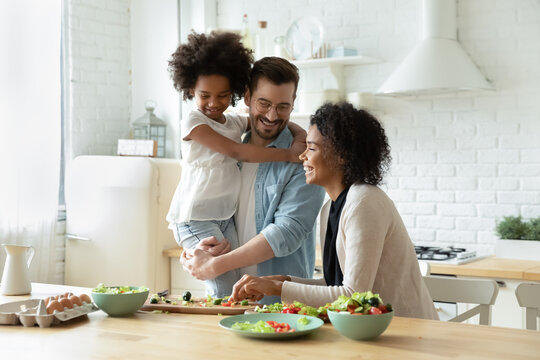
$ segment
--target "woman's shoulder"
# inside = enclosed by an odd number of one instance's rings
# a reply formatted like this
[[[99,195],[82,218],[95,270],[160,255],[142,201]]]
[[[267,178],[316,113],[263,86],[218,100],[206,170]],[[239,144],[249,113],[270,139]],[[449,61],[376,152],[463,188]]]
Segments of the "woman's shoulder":
[[[351,186],[347,195],[347,200],[351,199],[351,200],[355,199],[359,200],[364,199],[373,199],[390,200],[388,196],[382,189],[377,186],[368,184],[355,184]]]

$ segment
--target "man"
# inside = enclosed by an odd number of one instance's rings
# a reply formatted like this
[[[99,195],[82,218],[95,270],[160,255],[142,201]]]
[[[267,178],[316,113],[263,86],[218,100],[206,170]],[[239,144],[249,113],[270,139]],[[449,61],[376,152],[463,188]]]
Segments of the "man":
[[[306,278],[312,278],[315,254],[314,225],[324,197],[324,189],[318,186],[306,184],[304,171],[301,164],[285,162],[260,163],[242,163],[242,187],[236,219],[236,224],[241,247],[229,252],[225,241],[219,244],[212,238],[202,240],[197,248],[182,253],[181,261],[186,271],[201,280],[213,278],[232,269],[240,268],[243,273],[261,276],[285,274]],[[293,138],[287,126],[293,106],[299,79],[298,69],[286,60],[275,57],[267,57],[255,62],[251,75],[250,88],[243,99],[248,107],[251,129],[244,141],[259,146],[286,148],[291,146]],[[266,298],[264,302],[268,303],[279,300]]]

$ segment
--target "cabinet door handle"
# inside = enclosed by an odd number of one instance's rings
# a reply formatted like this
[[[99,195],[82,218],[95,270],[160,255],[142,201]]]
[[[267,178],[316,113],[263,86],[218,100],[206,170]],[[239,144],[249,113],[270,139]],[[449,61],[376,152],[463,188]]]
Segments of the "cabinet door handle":
[[[71,240],[89,241],[91,241],[91,239],[90,238],[77,235],[68,233],[65,234],[66,239]]]

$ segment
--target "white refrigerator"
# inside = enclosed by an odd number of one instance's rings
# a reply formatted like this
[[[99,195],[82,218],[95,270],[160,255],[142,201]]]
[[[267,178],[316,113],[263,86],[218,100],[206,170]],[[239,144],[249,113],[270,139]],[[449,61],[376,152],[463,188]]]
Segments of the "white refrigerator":
[[[65,281],[67,285],[94,287],[99,283],[103,283],[107,286],[128,285],[149,287],[151,292],[158,292],[170,288],[170,272],[169,257],[162,255],[163,250],[178,246],[165,219],[173,195],[180,178],[181,169],[179,160],[113,156],[80,156],[73,160],[66,169],[65,193],[66,197],[66,232]]]

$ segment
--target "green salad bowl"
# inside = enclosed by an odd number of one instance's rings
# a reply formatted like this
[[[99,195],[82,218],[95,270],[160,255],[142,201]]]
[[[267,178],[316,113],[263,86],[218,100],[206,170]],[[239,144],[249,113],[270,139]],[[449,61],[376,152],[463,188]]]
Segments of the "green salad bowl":
[[[109,315],[114,317],[129,316],[133,314],[144,304],[148,297],[150,291],[146,290],[141,292],[124,294],[122,293],[117,294],[92,292],[92,298],[97,307]],[[139,290],[139,287],[134,287],[130,286],[130,290]]]
[[[377,315],[353,315],[346,311],[338,312],[328,310],[329,319],[333,326],[343,335],[354,340],[370,340],[374,339],[383,333],[392,321],[394,315],[394,311]]]

